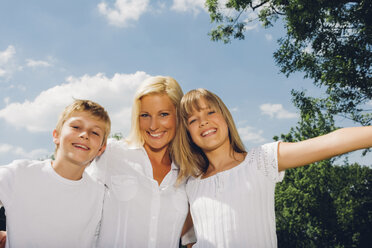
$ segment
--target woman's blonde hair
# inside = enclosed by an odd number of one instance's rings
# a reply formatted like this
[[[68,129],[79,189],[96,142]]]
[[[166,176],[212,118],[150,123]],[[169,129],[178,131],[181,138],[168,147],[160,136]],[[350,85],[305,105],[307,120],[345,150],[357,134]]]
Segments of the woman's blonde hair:
[[[131,146],[139,147],[144,145],[144,140],[141,134],[140,130],[139,121],[139,117],[141,106],[141,101],[142,97],[153,94],[166,94],[170,98],[176,109],[176,113],[178,111],[181,99],[183,95],[183,91],[178,83],[174,78],[167,76],[155,76],[149,78],[142,83],[137,90],[135,94],[132,109],[131,125],[131,129],[129,134],[126,140]],[[173,140],[170,145],[170,152],[172,157],[173,147]],[[179,119],[177,114],[176,122],[177,128],[179,125]],[[176,134],[177,137],[177,131]]]
[[[177,137],[177,149],[175,152],[175,158],[180,167],[180,172],[178,178],[179,182],[188,176],[192,176],[196,177],[206,172],[209,165],[209,161],[205,154],[193,141],[188,130],[188,119],[194,110],[199,111],[201,110],[200,102],[202,98],[207,103],[208,107],[222,114],[228,126],[228,133],[232,151],[239,153],[247,153],[241,140],[234,122],[230,112],[226,106],[218,96],[208,90],[199,88],[190,91],[184,95],[181,101],[179,114],[180,118],[179,134]]]

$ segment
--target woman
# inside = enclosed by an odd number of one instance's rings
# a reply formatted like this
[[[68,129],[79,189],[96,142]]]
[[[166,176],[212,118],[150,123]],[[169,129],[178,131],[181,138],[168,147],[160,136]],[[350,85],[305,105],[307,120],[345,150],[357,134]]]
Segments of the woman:
[[[187,182],[186,191],[188,196],[197,239],[196,247],[277,247],[275,227],[274,197],[275,184],[283,179],[284,170],[301,166],[344,153],[358,149],[372,147],[372,126],[340,129],[326,135],[295,143],[275,142],[263,145],[246,152],[229,111],[220,98],[214,94],[204,89],[198,89],[188,92],[182,99],[180,109],[180,129],[182,133],[178,136],[183,144],[182,149],[177,150],[177,159],[180,163],[183,174],[179,177],[193,175]]]
[[[116,141],[112,139],[108,144],[105,152],[90,168],[91,173],[107,186],[107,192],[104,200],[102,221],[98,241],[98,247],[178,247],[182,229],[188,212],[188,202],[185,190],[185,182],[180,182],[175,186],[179,171],[179,167],[173,162],[173,154],[175,145],[173,141],[176,135],[178,126],[177,111],[183,92],[177,81],[170,77],[157,76],[149,78],[140,86],[135,95],[132,113],[132,125],[129,137],[125,140]]]

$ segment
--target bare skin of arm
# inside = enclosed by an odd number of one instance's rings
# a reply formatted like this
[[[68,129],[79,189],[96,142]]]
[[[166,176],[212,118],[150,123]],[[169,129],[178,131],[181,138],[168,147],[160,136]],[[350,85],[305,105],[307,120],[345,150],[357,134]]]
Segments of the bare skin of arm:
[[[345,153],[360,149],[368,148],[372,146],[372,126],[365,127],[359,127],[343,128],[322,136],[294,143],[289,143],[283,142],[279,143],[278,154],[278,165],[279,171],[282,171],[291,168],[299,167],[305,165],[318,161],[326,159]]]
[[[186,233],[193,227],[193,223],[192,218],[190,212],[191,211],[189,211],[187,216],[182,230],[181,237]],[[190,248],[194,245],[194,243],[190,244],[185,245],[187,246],[185,247]]]
[[[5,248],[6,240],[6,231],[0,231],[0,248]]]

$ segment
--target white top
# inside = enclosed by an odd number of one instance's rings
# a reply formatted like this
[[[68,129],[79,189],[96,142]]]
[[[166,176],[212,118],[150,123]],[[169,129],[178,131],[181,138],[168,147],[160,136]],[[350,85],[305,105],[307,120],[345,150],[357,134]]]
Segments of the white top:
[[[194,247],[232,248],[247,247],[259,248],[260,247],[277,247],[274,205],[274,199],[275,183],[283,179],[284,173],[278,173],[277,152],[278,143],[275,142],[250,150],[242,163],[235,167],[204,179],[198,178],[190,178],[186,187],[196,234],[197,242]]]
[[[99,224],[101,217],[104,187],[84,173],[82,179],[77,181],[68,180],[58,175],[52,167],[50,160],[42,161],[17,160],[6,166],[0,166],[0,198],[6,210],[7,226],[7,236],[6,247],[36,247],[40,248],[61,247],[84,247],[89,248],[94,247],[96,240]]]
[[[127,144],[123,141],[118,141],[110,139],[103,155],[87,169],[91,174],[106,184],[108,190],[105,196],[102,223],[98,243],[98,247],[113,247],[170,248],[178,248],[182,229],[188,210],[188,201],[185,189],[185,182],[178,187],[174,187],[179,171],[178,167],[172,164],[170,171],[163,180],[160,187],[157,181],[153,179],[152,165],[144,148],[129,148]]]

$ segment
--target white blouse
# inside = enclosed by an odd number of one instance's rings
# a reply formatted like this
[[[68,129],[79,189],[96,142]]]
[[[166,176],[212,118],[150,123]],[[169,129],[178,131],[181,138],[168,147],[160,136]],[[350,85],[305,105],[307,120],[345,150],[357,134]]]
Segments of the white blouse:
[[[188,201],[185,190],[185,183],[178,186],[174,186],[180,169],[173,163],[170,171],[163,180],[160,186],[157,181],[153,179],[153,175],[152,166],[144,148],[129,148],[127,144],[123,141],[109,140],[106,150],[100,158],[88,168],[88,172],[105,184],[107,188],[103,206],[103,214],[98,243],[98,247],[144,247],[148,248],[179,247],[179,242],[182,229],[188,210]]]
[[[284,176],[284,172],[278,173],[277,153],[278,141],[250,150],[242,163],[235,167],[204,179],[198,178],[190,178],[186,185],[186,189],[189,200],[197,241],[194,247],[211,247],[216,248],[229,247],[233,248],[246,247],[277,247],[274,202],[275,183],[282,180]]]

